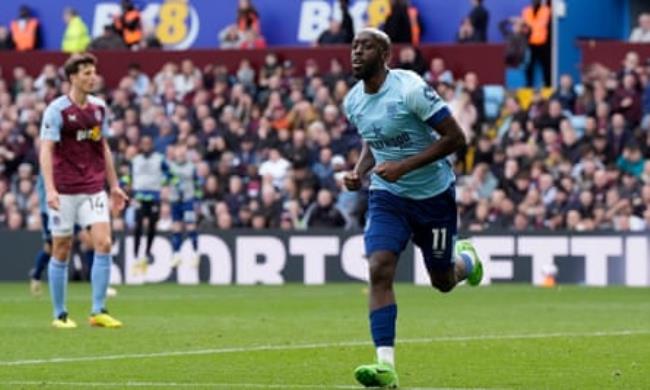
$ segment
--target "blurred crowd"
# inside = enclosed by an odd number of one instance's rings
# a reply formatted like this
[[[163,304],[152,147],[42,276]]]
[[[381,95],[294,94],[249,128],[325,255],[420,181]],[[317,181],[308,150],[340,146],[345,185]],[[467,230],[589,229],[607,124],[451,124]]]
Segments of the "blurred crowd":
[[[353,81],[335,58],[327,69],[319,69],[314,60],[307,60],[304,73],[297,73],[295,64],[268,53],[263,66],[255,70],[245,58],[235,70],[216,64],[199,69],[189,60],[167,64],[151,78],[134,63],[115,89],[107,89],[100,80],[97,94],[108,102],[110,110],[111,144],[120,176],[129,174],[129,162],[139,151],[139,141],[145,134],[153,137],[156,150],[171,158],[177,145],[186,146],[202,180],[204,198],[197,204],[202,228],[266,228],[299,229],[322,227],[358,229],[364,226],[367,192],[347,192],[342,185],[342,173],[355,165],[360,147],[360,138],[341,113],[340,105]],[[455,75],[440,58],[418,61],[425,66],[413,66],[418,50],[405,47],[394,65],[416,70],[440,92],[470,140],[468,148],[452,158],[457,172],[457,194],[462,229],[477,231],[500,229],[521,231],[565,229],[575,231],[613,229],[622,231],[650,229],[650,62],[643,63],[636,53],[629,53],[618,70],[595,65],[584,72],[578,83],[565,74],[556,90],[533,91],[529,97],[517,90],[506,94],[496,110],[487,108],[492,86],[482,86],[475,73]],[[34,78],[20,68],[13,69],[13,82],[0,81],[0,226],[11,229],[40,229],[40,219],[34,185],[38,169],[36,148],[41,115],[48,102],[70,88],[55,65],[48,64]],[[129,229],[133,223],[133,206],[114,218],[116,230]],[[163,192],[160,227],[163,232],[172,226],[167,193]]]

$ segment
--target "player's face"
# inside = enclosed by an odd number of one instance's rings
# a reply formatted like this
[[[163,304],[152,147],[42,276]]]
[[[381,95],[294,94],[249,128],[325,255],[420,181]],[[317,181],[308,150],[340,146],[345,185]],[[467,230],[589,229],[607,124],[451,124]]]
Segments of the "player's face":
[[[72,75],[71,79],[72,85],[87,94],[93,92],[95,88],[97,78],[95,65],[89,64],[82,64],[76,74]]]
[[[362,32],[355,37],[352,43],[352,49],[351,56],[353,76],[360,80],[367,80],[383,69],[385,65],[386,55],[383,48],[376,38],[370,33]]]

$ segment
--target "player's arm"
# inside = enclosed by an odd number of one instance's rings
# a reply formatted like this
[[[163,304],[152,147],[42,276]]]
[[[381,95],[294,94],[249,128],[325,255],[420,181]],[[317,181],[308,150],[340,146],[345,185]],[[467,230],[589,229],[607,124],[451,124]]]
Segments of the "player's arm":
[[[361,153],[353,170],[347,173],[344,177],[344,183],[347,188],[352,191],[355,191],[360,189],[362,185],[362,180],[375,165],[375,160],[371,150],[365,141],[363,141]]]
[[[104,154],[106,175],[114,207],[119,210],[123,209],[128,198],[127,194],[122,189],[119,184],[110,148],[106,139],[104,137],[102,140],[104,150]]]
[[[203,182],[202,178],[198,175],[198,171],[195,167],[193,174],[194,194],[195,199],[199,200],[203,198]]]
[[[48,206],[57,211],[59,207],[59,197],[54,183],[53,172],[53,158],[55,143],[60,141],[61,130],[63,123],[61,112],[52,106],[48,106],[43,115],[40,133],[40,142],[39,163],[43,178],[47,201]]]
[[[48,206],[54,210],[58,210],[59,206],[58,193],[54,185],[53,172],[53,154],[55,142],[54,141],[42,139],[40,145],[39,161],[45,187]]]

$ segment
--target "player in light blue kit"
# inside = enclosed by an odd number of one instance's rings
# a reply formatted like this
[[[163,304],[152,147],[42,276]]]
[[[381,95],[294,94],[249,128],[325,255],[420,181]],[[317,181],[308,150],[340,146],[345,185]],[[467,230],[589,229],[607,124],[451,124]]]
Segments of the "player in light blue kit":
[[[433,286],[441,292],[449,292],[462,280],[475,287],[482,279],[482,265],[471,243],[466,240],[456,241],[457,229],[457,210],[455,201],[454,176],[451,165],[446,157],[462,148],[466,141],[461,129],[438,94],[414,72],[387,68],[391,45],[389,37],[378,29],[367,28],[357,34],[352,44],[352,67],[354,76],[360,81],[350,90],[343,103],[345,113],[348,119],[358,130],[364,141],[360,157],[354,169],[343,178],[348,189],[357,191],[362,185],[362,178],[372,170],[367,221],[364,235],[366,255],[369,259],[370,282],[369,315],[371,333],[377,352],[377,363],[358,367],[355,371],[356,380],[366,387],[396,388],[398,384],[394,355],[395,326],[397,314],[393,285],[395,271],[399,256],[411,239],[420,248]]]
[[[180,250],[183,239],[183,230],[186,231],[191,240],[194,252],[194,256],[191,260],[191,265],[197,267],[199,263],[196,202],[202,198],[202,184],[197,172],[195,164],[187,158],[187,149],[185,145],[180,144],[175,147],[174,154],[175,160],[169,163],[169,168],[172,179],[171,195],[171,199],[173,226],[172,243],[173,251],[172,264],[174,267],[179,266],[183,259],[180,257]]]

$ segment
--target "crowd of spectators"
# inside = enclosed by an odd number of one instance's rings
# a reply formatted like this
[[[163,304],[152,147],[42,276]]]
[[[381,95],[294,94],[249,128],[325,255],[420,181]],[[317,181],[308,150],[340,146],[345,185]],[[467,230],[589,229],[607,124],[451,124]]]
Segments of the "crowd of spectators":
[[[366,192],[347,192],[342,185],[343,172],[354,167],[360,148],[360,138],[341,113],[341,102],[354,81],[335,58],[327,69],[320,69],[314,60],[306,61],[304,74],[298,74],[294,64],[268,53],[263,66],[256,69],[244,58],[235,70],[216,64],[199,69],[190,60],[168,64],[150,78],[135,63],[116,88],[108,89],[100,81],[97,94],[107,100],[110,110],[111,144],[120,175],[127,174],[129,161],[138,153],[138,140],[144,135],[152,135],[157,151],[171,156],[176,145],[186,145],[204,183],[204,197],[198,204],[201,228],[229,229],[234,227],[300,229],[311,227],[361,228],[364,224]],[[485,90],[475,73],[453,74],[438,57],[417,66],[408,61],[418,57],[417,50],[408,47],[397,65],[417,70],[446,99],[470,142],[467,149],[452,158],[458,176],[457,189],[461,228],[476,231],[492,229],[518,230],[631,230],[650,229],[650,62],[643,64],[634,52],[627,55],[620,70],[595,66],[586,70],[577,86],[568,74],[561,78],[560,86],[546,99],[538,91],[529,102],[520,101],[515,93],[507,95],[497,118],[489,118],[485,110]],[[20,68],[14,68],[11,83],[0,79],[0,226],[11,229],[39,229],[40,221],[34,184],[38,169],[36,148],[41,115],[48,102],[70,88],[54,65],[48,64],[34,78]],[[133,207],[114,217],[116,229],[127,229],[133,224]],[[170,204],[164,200],[161,210],[160,230],[170,229]]]

